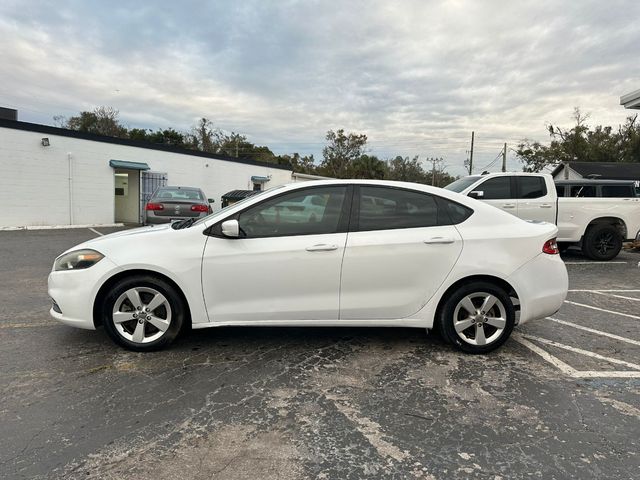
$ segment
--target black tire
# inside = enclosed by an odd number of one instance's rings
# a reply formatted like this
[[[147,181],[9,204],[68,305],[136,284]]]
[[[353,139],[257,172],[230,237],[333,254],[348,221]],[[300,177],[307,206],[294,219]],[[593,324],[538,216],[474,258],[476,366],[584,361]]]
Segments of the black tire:
[[[474,354],[482,354],[490,352],[501,346],[509,337],[515,325],[515,309],[509,295],[500,287],[492,283],[481,281],[475,281],[461,286],[448,297],[440,309],[437,321],[441,335],[447,341],[463,352]],[[469,322],[472,317],[461,305],[462,300],[469,296],[475,308],[479,309],[483,301],[489,294],[497,299],[495,305],[485,312],[486,316],[480,314],[478,320],[485,322],[479,325],[482,329],[483,335],[487,334],[486,340],[490,340],[495,335],[494,339],[483,345],[475,345],[469,342],[477,341],[473,337],[478,331],[475,322],[459,334],[456,330],[455,323]],[[493,326],[487,321],[487,317],[493,321],[497,321],[496,312],[501,312],[499,318],[504,318],[504,325],[501,329]],[[466,342],[462,337],[467,338]],[[503,310],[500,310],[500,304]]]
[[[148,275],[137,275],[121,279],[104,298],[101,308],[102,322],[106,331],[115,343],[127,349],[135,351],[151,351],[165,348],[173,342],[180,332],[185,321],[186,315],[186,306],[180,294],[174,286],[159,278]],[[123,322],[118,322],[120,329],[114,320],[114,309],[116,302],[120,303],[117,313],[139,315],[131,301],[127,299],[121,300],[126,293],[132,289],[136,290],[144,308],[145,303],[151,306],[151,301],[155,296],[154,292],[161,293],[167,302],[147,314],[151,315],[154,321],[160,320],[168,324],[168,328],[163,332],[150,322],[138,318]],[[133,341],[135,331],[139,321],[143,332],[143,339],[148,332],[149,338],[140,342]],[[132,338],[124,338],[128,335]]]
[[[582,244],[582,252],[589,258],[598,261],[607,261],[616,257],[622,248],[623,240],[618,230],[615,226],[607,224],[597,224],[588,228],[584,236]]]

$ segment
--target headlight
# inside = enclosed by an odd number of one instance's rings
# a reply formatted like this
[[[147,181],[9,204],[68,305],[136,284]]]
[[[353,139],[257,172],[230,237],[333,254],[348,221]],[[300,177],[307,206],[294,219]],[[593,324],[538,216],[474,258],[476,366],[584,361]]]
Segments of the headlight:
[[[54,267],[54,271],[86,269],[92,266],[105,257],[100,253],[94,250],[86,249],[66,253],[55,260]]]

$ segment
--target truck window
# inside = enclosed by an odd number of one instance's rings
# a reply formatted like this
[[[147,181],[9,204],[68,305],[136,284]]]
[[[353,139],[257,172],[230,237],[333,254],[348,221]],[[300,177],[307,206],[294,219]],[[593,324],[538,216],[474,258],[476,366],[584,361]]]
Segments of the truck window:
[[[597,197],[596,191],[596,187],[592,185],[575,185],[570,188],[570,197],[587,198]]]
[[[511,191],[511,177],[503,176],[501,177],[496,177],[489,179],[478,186],[474,190],[484,192],[483,200],[502,199],[506,199],[515,198]]]
[[[557,185],[556,183],[556,187],[557,197],[562,198],[560,197],[565,197],[565,186],[563,185]]]
[[[517,198],[522,199],[533,199],[542,197],[547,194],[547,188],[543,177],[536,176],[526,177],[517,176],[516,179],[516,183],[518,191],[518,195]]]
[[[635,197],[634,189],[630,184],[629,186],[623,185],[604,185],[601,187],[602,197],[617,198],[626,198]]]

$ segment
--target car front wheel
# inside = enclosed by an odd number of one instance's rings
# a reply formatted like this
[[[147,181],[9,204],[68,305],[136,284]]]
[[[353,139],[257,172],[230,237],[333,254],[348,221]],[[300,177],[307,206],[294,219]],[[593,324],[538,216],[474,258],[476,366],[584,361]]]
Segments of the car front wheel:
[[[171,344],[180,331],[185,318],[185,307],[182,298],[173,286],[161,279],[150,276],[135,276],[120,280],[105,298],[102,307],[102,321],[109,336],[118,344],[128,349],[138,351],[147,351],[161,349]]]
[[[438,321],[440,330],[445,339],[464,352],[475,354],[487,353],[501,346],[509,338],[515,323],[515,310],[508,293],[498,286],[487,282],[475,282],[462,285],[448,297],[440,310]]]

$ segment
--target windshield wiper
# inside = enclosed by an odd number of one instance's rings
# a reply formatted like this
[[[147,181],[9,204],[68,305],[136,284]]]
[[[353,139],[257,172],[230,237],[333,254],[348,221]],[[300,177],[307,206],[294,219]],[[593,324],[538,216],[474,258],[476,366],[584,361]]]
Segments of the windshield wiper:
[[[175,222],[171,225],[173,229],[179,229],[188,228],[194,224],[198,218],[199,217],[193,217],[195,218],[186,219],[181,221]]]

